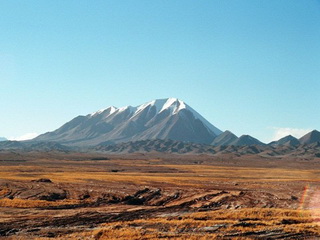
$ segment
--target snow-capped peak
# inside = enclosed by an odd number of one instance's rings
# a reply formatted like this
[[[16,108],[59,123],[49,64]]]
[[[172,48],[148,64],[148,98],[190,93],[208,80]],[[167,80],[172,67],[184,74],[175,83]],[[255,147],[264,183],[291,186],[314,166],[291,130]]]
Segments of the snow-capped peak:
[[[109,111],[109,114],[107,115],[110,115],[119,109],[115,108],[117,107],[111,106],[109,107],[108,108],[99,110],[90,114],[90,116],[94,116],[100,114],[104,112]]]
[[[165,99],[158,99],[148,102],[137,107],[137,113],[149,106],[153,107],[153,105],[156,109],[156,112],[159,113],[165,110],[171,110],[171,113],[174,114],[185,108],[186,108],[186,104],[182,101],[176,98],[169,98]]]
[[[176,98],[168,98],[166,99],[158,99],[141,105],[136,108],[139,109],[135,112],[134,116],[144,109],[149,106],[155,106],[157,110],[156,109],[157,113],[161,113],[162,111],[169,110],[172,115],[176,114],[182,110],[184,109],[189,110],[193,114],[196,119],[198,119],[203,122],[204,125],[211,131],[218,135],[222,133],[223,132],[215,127],[204,118],[197,112],[192,108],[186,104],[182,101]]]
[[[118,109],[117,109],[119,113],[125,111],[129,109],[130,112],[135,112],[137,109],[137,107],[127,106],[123,107],[122,107]]]
[[[185,109],[186,109],[186,104],[182,101],[178,99],[174,98],[168,98],[162,108],[159,112],[161,112],[167,109],[170,109],[173,115],[179,112],[180,110]]]
[[[158,114],[164,111],[169,111],[170,115],[174,115],[179,113],[181,110],[185,109],[191,112],[195,118],[200,120],[206,127],[208,129],[217,135],[221,134],[222,132],[210,123],[198,113],[193,109],[182,101],[176,98],[168,98],[164,99],[157,99],[140,105],[135,107],[129,106],[127,106],[119,108],[113,107],[113,106],[106,109],[100,110],[89,115],[92,117],[98,114],[106,113],[108,114],[104,117],[107,118],[112,114],[116,114],[120,113],[129,109],[130,113],[130,119],[133,119],[138,115],[145,109],[149,107],[151,108],[154,107],[156,108],[156,114]]]

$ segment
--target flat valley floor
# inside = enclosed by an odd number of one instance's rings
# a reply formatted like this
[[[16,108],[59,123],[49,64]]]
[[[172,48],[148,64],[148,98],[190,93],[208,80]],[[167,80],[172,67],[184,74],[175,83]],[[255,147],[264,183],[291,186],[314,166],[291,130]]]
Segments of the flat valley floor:
[[[256,155],[237,156],[225,154],[220,156],[164,154],[159,153],[114,155],[102,154],[49,152],[45,153],[35,152],[10,152],[2,151],[0,155],[0,239],[320,239],[320,158],[307,159],[302,157],[290,158],[263,157]]]

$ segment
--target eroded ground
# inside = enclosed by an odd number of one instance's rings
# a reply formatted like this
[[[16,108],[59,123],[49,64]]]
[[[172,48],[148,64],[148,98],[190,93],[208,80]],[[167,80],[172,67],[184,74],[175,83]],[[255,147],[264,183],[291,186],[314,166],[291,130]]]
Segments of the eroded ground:
[[[11,239],[47,239],[51,238],[68,239],[191,239],[320,239],[320,176],[320,159],[286,158],[264,158],[251,155],[238,157],[229,155],[211,157],[204,155],[176,155],[142,154],[120,155],[84,154],[0,152],[0,238]]]

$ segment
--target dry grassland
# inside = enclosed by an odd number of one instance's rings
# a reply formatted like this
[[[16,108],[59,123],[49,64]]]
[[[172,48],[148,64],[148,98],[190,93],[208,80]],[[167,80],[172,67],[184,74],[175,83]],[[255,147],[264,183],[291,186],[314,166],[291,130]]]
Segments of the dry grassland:
[[[320,159],[306,161],[299,159],[255,159],[251,156],[239,158],[206,158],[206,156],[192,156],[182,157],[177,155],[165,156],[144,156],[140,159],[130,156],[108,156],[109,160],[89,160],[95,157],[87,154],[77,154],[73,155],[53,154],[39,157],[39,153],[19,154],[19,161],[15,161],[16,155],[0,154],[0,239],[166,239],[315,239],[320,238]],[[49,179],[53,182],[42,182],[38,179]]]

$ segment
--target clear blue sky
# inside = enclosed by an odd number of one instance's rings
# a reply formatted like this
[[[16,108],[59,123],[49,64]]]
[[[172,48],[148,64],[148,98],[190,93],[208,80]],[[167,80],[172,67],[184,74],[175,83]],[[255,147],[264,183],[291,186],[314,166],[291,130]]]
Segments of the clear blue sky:
[[[221,130],[230,130],[238,135],[249,134],[263,141],[270,141],[278,131],[285,129],[295,131],[320,129],[320,2],[315,0],[196,0],[127,0],[102,1],[62,0],[49,1],[29,0],[18,0],[10,1],[0,0],[0,94],[1,98],[0,105],[1,114],[0,135],[9,138],[18,137],[28,133],[41,133],[54,130],[77,115],[84,115],[109,106],[137,105],[158,98],[175,97],[183,100]]]

